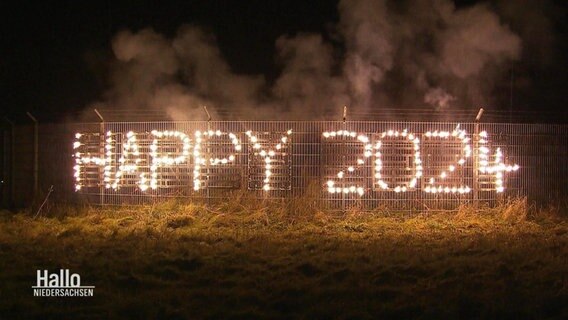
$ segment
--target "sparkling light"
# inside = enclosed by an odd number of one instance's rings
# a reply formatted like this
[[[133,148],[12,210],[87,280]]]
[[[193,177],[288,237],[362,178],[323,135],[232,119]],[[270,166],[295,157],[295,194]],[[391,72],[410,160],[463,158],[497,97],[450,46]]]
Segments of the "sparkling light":
[[[370,139],[366,135],[360,134],[356,132],[352,132],[345,130],[338,130],[340,131],[323,132],[323,137],[327,139],[330,138],[340,137],[351,138],[356,138],[356,140],[362,143],[364,147],[363,150],[363,158],[357,159],[357,164],[361,165],[365,163],[366,159],[372,156],[372,150],[373,146],[370,143]],[[363,186],[353,185],[342,188],[336,187],[334,188],[335,181],[330,179],[327,183],[328,188],[326,189],[330,193],[340,193],[342,192],[346,194],[352,193],[356,193],[361,196],[365,194],[365,190]],[[337,173],[337,178],[341,180],[345,178],[345,172],[346,171],[342,170]],[[349,166],[344,169],[352,174],[356,170],[354,166]]]
[[[488,139],[487,141],[488,135],[486,131],[482,131],[479,135],[480,137],[479,141],[480,145],[479,150],[479,172],[482,174],[492,174],[494,178],[495,191],[499,193],[503,192],[505,190],[504,186],[503,177],[503,172],[512,172],[516,171],[520,168],[517,164],[511,165],[506,165],[503,161],[503,155],[501,149],[497,148],[495,152],[494,157],[493,165],[490,165],[489,161],[489,148],[487,147]]]
[[[193,150],[194,161],[193,176],[193,188],[196,192],[201,189],[201,171],[202,167],[207,165],[214,166],[229,164],[234,162],[236,158],[235,154],[231,154],[224,158],[211,157],[207,159],[201,152],[201,144],[204,139],[210,139],[214,137],[219,137],[226,136],[230,139],[233,146],[237,152],[242,149],[242,145],[237,136],[233,132],[226,133],[219,130],[213,131],[212,129],[204,132],[198,131],[195,132],[195,142]]]
[[[375,177],[380,188],[384,190],[393,190],[397,193],[401,192],[405,192],[416,187],[418,180],[422,175],[422,162],[420,158],[420,141],[413,133],[409,133],[406,128],[402,132],[391,130],[381,133],[381,139],[387,139],[391,137],[402,137],[404,138],[413,144],[414,156],[414,175],[407,185],[399,185],[392,188],[382,179],[382,156],[380,151],[382,146],[382,141],[377,142],[374,147],[375,151],[375,165],[374,169],[375,173]]]
[[[160,181],[159,172],[160,168],[167,168],[185,163],[193,156],[193,190],[199,190],[202,186],[202,168],[225,165],[236,162],[236,152],[242,151],[242,145],[236,134],[223,132],[219,130],[195,131],[195,140],[190,139],[188,135],[180,131],[161,131],[153,130],[148,143],[145,135],[141,142],[138,141],[139,135],[132,131],[127,132],[122,142],[122,148],[117,149],[116,133],[108,132],[102,137],[95,133],[75,133],[73,144],[73,173],[77,192],[93,185],[93,176],[87,176],[86,172],[97,172],[92,169],[98,167],[102,175],[96,182],[96,186],[103,186],[108,189],[117,189],[123,184],[126,174],[135,174],[134,179],[139,190],[157,189]],[[416,134],[405,131],[387,130],[380,135],[382,140],[372,143],[367,136],[356,132],[344,130],[330,131],[322,133],[324,139],[341,138],[354,140],[363,145],[362,151],[355,163],[345,166],[331,179],[324,184],[329,193],[366,194],[364,186],[343,182],[353,174],[374,155],[373,170],[373,177],[380,189],[399,193],[416,189],[423,174],[423,170],[420,151],[420,141]],[[471,192],[471,187],[462,184],[446,185],[456,173],[456,169],[465,165],[473,152],[466,130],[459,129],[459,125],[452,131],[428,131],[423,134],[425,139],[447,140],[452,139],[459,141],[461,152],[454,163],[446,167],[435,175],[427,178],[422,190],[427,193],[457,193],[462,194]],[[413,149],[412,178],[405,184],[389,186],[383,176],[383,140],[400,138],[412,144]],[[478,166],[479,173],[490,176],[496,192],[503,192],[505,188],[505,174],[519,170],[518,164],[505,164],[502,149],[497,147],[492,154],[487,132],[482,130],[477,138]],[[262,157],[264,170],[262,190],[269,191],[276,187],[270,182],[274,177],[275,158],[281,150],[289,144],[292,131],[288,130],[284,136],[280,137],[272,148],[263,145],[257,136],[253,135],[251,130],[246,132],[255,155]],[[228,137],[236,151],[223,157],[213,157],[202,152],[202,145],[207,139]],[[167,139],[181,142],[181,150],[172,155],[160,149],[161,139]],[[149,145],[150,164],[140,155],[143,150],[138,144],[147,145]]]
[[[106,135],[105,145],[102,154],[93,155],[89,152],[83,152],[82,146],[86,147],[86,143],[82,142],[85,138],[92,137],[92,134],[86,134],[76,133],[75,136],[76,141],[73,142],[73,147],[76,151],[73,156],[75,159],[75,165],[73,165],[75,182],[75,190],[80,191],[84,185],[82,182],[86,180],[82,173],[85,167],[93,164],[103,168],[103,182],[106,188],[110,188],[111,173],[112,167],[112,156],[114,155],[113,148],[114,150],[113,141],[110,130]],[[98,140],[100,139],[97,135]]]
[[[123,145],[122,152],[118,161],[118,169],[115,174],[115,178],[113,184],[110,186],[114,189],[118,189],[120,186],[122,181],[125,174],[130,174],[134,173],[138,171],[138,165],[143,161],[140,157],[140,153],[136,135],[133,131],[129,131],[126,135],[126,141],[123,141]],[[146,178],[142,179],[143,175],[141,173],[138,183],[140,190],[145,191],[148,187]]]
[[[270,178],[272,175],[272,167],[271,163],[276,155],[276,151],[273,149],[269,149],[267,150],[260,145],[258,137],[252,134],[250,130],[245,133],[249,138],[250,142],[253,143],[253,148],[260,151],[255,152],[255,154],[263,158],[265,163],[265,177],[263,181],[263,191],[269,191],[272,189],[270,185]],[[279,150],[288,143],[288,138],[292,133],[291,129],[286,131],[286,135],[281,137],[279,143],[275,145],[275,149]]]
[[[471,147],[469,143],[471,139],[467,135],[466,130],[460,128],[459,123],[452,132],[446,131],[428,131],[423,135],[430,139],[442,139],[446,140],[450,139],[458,139],[461,144],[462,153],[457,163],[457,165],[462,167],[466,164],[466,159],[471,157],[472,153]],[[448,186],[444,187],[435,185],[435,178],[430,178],[428,183],[423,190],[427,193],[459,193],[461,194],[470,192],[471,190],[469,186]],[[453,173],[457,169],[455,165],[449,165],[446,171],[442,171],[439,176],[440,180],[445,180],[450,174],[447,172]]]
[[[189,156],[190,142],[190,138],[185,133],[177,131],[161,131],[153,130],[151,133],[153,137],[152,143],[150,146],[150,155],[152,159],[150,169],[150,187],[153,191],[158,188],[158,167],[169,167],[187,162],[187,157]],[[181,140],[182,144],[182,154],[175,157],[172,157],[168,154],[158,154],[158,143],[159,139],[168,139],[172,138]],[[146,180],[141,177],[141,190],[144,191],[147,189],[146,184]]]

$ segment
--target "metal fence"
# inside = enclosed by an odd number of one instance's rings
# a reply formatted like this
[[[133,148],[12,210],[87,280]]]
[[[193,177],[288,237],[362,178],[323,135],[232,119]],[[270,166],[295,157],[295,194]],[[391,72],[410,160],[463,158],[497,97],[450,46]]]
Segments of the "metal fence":
[[[465,203],[494,204],[504,197],[523,196],[540,203],[565,199],[567,194],[564,184],[568,175],[568,125],[528,124],[353,121],[203,121],[165,122],[125,122],[40,124],[35,137],[33,126],[5,127],[2,133],[2,206],[25,206],[41,196],[53,184],[55,189],[53,197],[59,201],[86,202],[96,204],[139,204],[175,197],[181,197],[211,201],[223,201],[237,192],[245,192],[253,198],[274,199],[308,196],[331,208],[344,209],[354,206],[367,210],[382,207],[407,210],[441,208],[451,209]]]

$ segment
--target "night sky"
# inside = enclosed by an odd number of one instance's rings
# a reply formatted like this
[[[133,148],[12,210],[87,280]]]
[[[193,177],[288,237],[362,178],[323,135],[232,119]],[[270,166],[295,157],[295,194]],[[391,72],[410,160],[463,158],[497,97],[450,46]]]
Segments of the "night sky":
[[[215,34],[220,50],[234,73],[264,75],[269,83],[278,77],[281,68],[275,60],[275,40],[282,35],[295,35],[301,32],[318,32],[341,53],[343,43],[335,38],[339,15],[336,1],[136,1],[2,1],[0,5],[2,29],[2,54],[0,58],[2,107],[1,115],[18,121],[28,109],[40,118],[58,120],[66,114],[80,111],[99,98],[108,87],[109,61],[113,58],[110,41],[119,30],[128,29],[134,32],[149,26],[164,36],[173,36],[181,24],[197,25]],[[550,1],[542,11],[550,23],[553,40],[550,51],[550,63],[542,65],[534,61],[540,57],[526,50],[532,43],[523,43],[523,56],[514,65],[515,79],[532,79],[531,85],[514,82],[515,97],[514,110],[520,112],[542,111],[566,119],[568,83],[567,71],[567,11],[563,1]],[[514,32],[524,27],[517,21],[504,21]],[[457,1],[458,8],[471,6],[476,1]],[[502,83],[502,91],[509,91],[507,83]],[[492,1],[491,6],[498,7],[498,3]]]

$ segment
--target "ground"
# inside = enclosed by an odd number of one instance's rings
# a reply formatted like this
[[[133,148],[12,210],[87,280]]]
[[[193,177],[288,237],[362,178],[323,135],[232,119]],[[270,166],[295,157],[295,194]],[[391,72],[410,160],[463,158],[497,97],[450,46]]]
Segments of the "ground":
[[[170,202],[165,204],[140,207],[100,208],[55,207],[35,219],[31,213],[0,212],[0,318],[10,319],[119,318],[192,318],[282,318],[421,318],[432,319],[455,318],[568,318],[568,222],[564,214],[527,210],[525,201],[520,208],[503,207],[478,211],[464,207],[456,212],[431,212],[407,214],[392,212],[360,212],[328,213],[312,208],[300,208],[298,204],[278,208],[260,203],[250,210],[241,205],[206,207],[199,205]],[[34,298],[31,286],[36,284],[36,269],[56,271],[62,268],[81,274],[82,284],[96,286],[93,298]]]

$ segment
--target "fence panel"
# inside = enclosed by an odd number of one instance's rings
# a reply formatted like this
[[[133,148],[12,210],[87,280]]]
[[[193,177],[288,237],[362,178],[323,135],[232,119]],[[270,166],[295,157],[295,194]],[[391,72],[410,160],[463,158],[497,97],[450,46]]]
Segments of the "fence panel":
[[[461,204],[474,202],[495,204],[499,199],[510,196],[524,196],[541,203],[566,199],[568,189],[564,187],[568,172],[568,125],[486,123],[339,121],[164,121],[160,122],[126,122],[39,124],[39,187],[44,193],[51,185],[55,186],[54,198],[60,201],[81,201],[97,204],[139,204],[175,197],[217,201],[222,201],[236,192],[247,192],[259,199],[278,199],[301,196],[308,193],[331,208],[344,209],[355,206],[367,210],[379,207],[407,210],[441,208],[452,209]],[[3,130],[3,176],[2,197],[5,206],[11,205],[22,206],[31,203],[33,174],[33,130],[27,125]],[[10,161],[13,154],[17,161]]]

